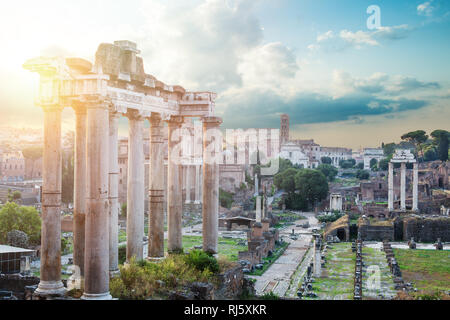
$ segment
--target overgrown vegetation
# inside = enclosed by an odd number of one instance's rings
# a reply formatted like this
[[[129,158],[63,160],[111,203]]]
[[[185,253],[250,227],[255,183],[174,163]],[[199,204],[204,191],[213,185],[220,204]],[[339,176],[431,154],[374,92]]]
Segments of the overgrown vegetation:
[[[341,218],[344,214],[337,212],[335,212],[330,215],[322,215],[317,217],[318,221],[322,223],[333,222]]]
[[[148,262],[144,260],[138,261],[132,259],[129,264],[120,267],[120,278],[113,278],[110,282],[110,291],[112,296],[116,298],[130,300],[142,300],[147,299],[153,296],[166,296],[170,290],[180,289],[193,282],[210,282],[214,283],[215,273],[199,261],[195,262],[188,260],[190,255],[178,254],[171,254],[159,263]],[[203,270],[198,267],[202,266]]]
[[[235,194],[226,191],[221,188],[219,188],[219,200],[220,206],[225,207],[223,208],[231,209],[231,208],[233,204],[233,195]]]
[[[259,270],[257,269],[251,273],[249,274],[253,275],[260,276],[282,255],[289,245],[289,243],[284,241],[277,245],[276,247],[272,255],[273,256],[263,258],[263,268]]]
[[[30,245],[37,245],[40,243],[41,219],[37,210],[33,207],[20,206],[13,202],[7,202],[0,210],[0,243],[6,243],[7,239],[7,235],[9,231],[18,230],[24,232],[28,237]]]

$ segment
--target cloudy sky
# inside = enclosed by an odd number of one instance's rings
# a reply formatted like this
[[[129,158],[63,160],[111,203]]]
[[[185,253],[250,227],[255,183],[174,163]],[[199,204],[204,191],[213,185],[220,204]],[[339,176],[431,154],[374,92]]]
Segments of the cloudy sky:
[[[0,2],[0,125],[40,127],[43,119],[41,110],[33,105],[33,95],[36,91],[36,77],[20,67],[26,59],[41,55],[57,55],[78,56],[93,60],[98,43],[126,39],[137,42],[145,62],[145,71],[170,84],[179,84],[190,90],[205,90],[218,92],[216,113],[224,118],[224,128],[279,127],[279,115],[286,112],[291,116],[291,136],[298,138],[313,138],[322,145],[358,148],[362,146],[378,146],[383,142],[398,141],[401,134],[411,130],[450,129],[450,1],[440,0],[320,0],[126,0],[31,1],[17,0]],[[381,27],[369,30],[367,7],[377,4],[381,11]],[[68,109],[64,114],[64,129],[73,127],[73,113]],[[121,134],[126,135],[126,119],[122,120]]]

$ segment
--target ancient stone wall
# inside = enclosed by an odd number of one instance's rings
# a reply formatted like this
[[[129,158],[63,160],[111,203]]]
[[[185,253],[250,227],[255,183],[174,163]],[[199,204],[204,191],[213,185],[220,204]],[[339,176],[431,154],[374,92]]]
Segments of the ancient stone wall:
[[[361,234],[361,238],[365,241],[381,241],[386,240],[393,241],[394,239],[394,226],[393,224],[389,226],[385,225],[373,225],[363,224],[359,226],[359,231]]]
[[[409,240],[413,238],[418,242],[436,242],[438,238],[441,238],[441,241],[446,242],[450,241],[450,217],[429,218],[421,217],[409,217],[403,219],[403,240],[405,241]]]

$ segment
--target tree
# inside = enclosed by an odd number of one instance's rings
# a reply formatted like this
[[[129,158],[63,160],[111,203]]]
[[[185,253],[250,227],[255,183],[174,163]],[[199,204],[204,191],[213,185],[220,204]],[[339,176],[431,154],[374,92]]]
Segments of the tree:
[[[373,157],[370,161],[370,168],[376,167],[378,163],[378,160],[374,158]]]
[[[356,168],[360,169],[360,170],[364,169],[364,164],[365,163],[361,162],[357,164]]]
[[[332,159],[329,157],[322,157],[321,160],[322,164],[327,164],[331,165],[332,163]]]
[[[365,180],[369,179],[370,175],[370,174],[367,170],[363,170],[359,169],[356,174],[356,178],[358,178],[360,180]]]
[[[7,202],[0,210],[0,243],[4,243],[7,241],[6,237],[8,232],[14,230],[18,230],[26,233],[29,238],[30,244],[39,244],[40,240],[41,220],[39,214],[35,208],[31,207],[20,206],[13,202]]]
[[[356,164],[356,161],[353,159],[349,160],[340,160],[339,162],[339,166],[343,169],[349,169],[353,167],[354,165],[354,163],[353,162],[354,160]],[[353,160],[352,162],[351,160],[352,160]]]
[[[428,148],[424,153],[424,161],[434,161],[439,159],[438,154],[435,147],[430,147],[432,148]]]
[[[431,135],[434,139],[433,144],[437,145],[437,155],[440,160],[444,162],[448,160],[449,142],[450,136],[450,132],[449,132],[445,130],[436,130],[431,133]]]
[[[280,173],[286,170],[287,169],[292,168],[294,167],[292,163],[289,159],[285,159],[279,158],[279,171]]]
[[[414,145],[416,151],[415,153],[417,158],[421,152],[422,153],[422,157],[423,159],[422,144],[426,142],[428,138],[428,136],[425,131],[421,130],[415,130],[417,131],[410,132],[405,134],[401,136],[401,139],[410,142]]]
[[[308,204],[309,205],[314,207],[316,203],[326,198],[327,197],[329,188],[327,179],[323,173],[319,170],[305,169],[301,169],[295,176],[295,185],[297,190],[299,194],[303,196]]]
[[[290,168],[286,170],[283,170],[285,171],[279,173],[274,176],[274,184],[278,187],[276,188],[281,189],[289,193],[291,193],[295,192],[296,188],[295,179],[294,180],[296,173],[297,175],[298,170],[294,168]]]
[[[395,143],[387,143],[389,144],[384,144],[383,151],[384,151],[384,155],[388,157],[389,156],[390,156],[394,153],[397,146]]]
[[[381,170],[386,171],[388,170],[389,162],[390,160],[386,158],[379,160],[378,166]]]
[[[330,182],[334,181],[335,178],[338,173],[338,170],[333,166],[329,164],[320,164],[317,168],[317,170],[321,171],[327,178]]]

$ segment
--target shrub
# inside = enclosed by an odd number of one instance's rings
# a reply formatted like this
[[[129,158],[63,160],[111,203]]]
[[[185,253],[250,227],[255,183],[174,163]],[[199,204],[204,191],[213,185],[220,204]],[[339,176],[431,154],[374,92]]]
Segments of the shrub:
[[[221,206],[225,208],[229,209],[232,207],[233,201],[233,194],[224,190],[220,188],[219,189],[219,201]]]
[[[7,239],[6,236],[8,232],[15,230],[22,231],[28,235],[30,245],[35,245],[40,243],[41,219],[36,209],[32,207],[19,206],[19,205],[13,202],[7,202],[0,210],[0,243],[6,243]]]
[[[118,260],[119,264],[124,264],[126,260],[126,245],[121,245],[123,246],[119,246],[118,251]]]
[[[201,250],[197,250],[195,249],[191,251],[190,252],[190,253],[185,256],[185,261],[187,264],[192,266],[201,271],[205,271],[207,269],[211,272],[216,274],[219,270],[219,265],[216,259],[211,255]]]
[[[271,291],[270,292],[263,295],[260,299],[263,300],[278,300],[280,299],[278,295],[277,295]]]
[[[7,233],[7,244],[14,247],[24,248],[28,248],[29,242],[29,240],[27,234],[21,231],[17,230],[13,230]]]

